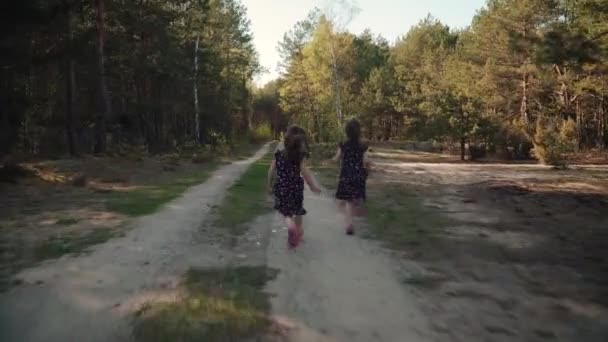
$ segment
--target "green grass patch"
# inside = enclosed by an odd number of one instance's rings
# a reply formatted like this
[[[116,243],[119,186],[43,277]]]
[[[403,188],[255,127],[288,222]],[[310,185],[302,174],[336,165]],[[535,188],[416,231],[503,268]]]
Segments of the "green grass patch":
[[[313,165],[313,169],[317,179],[321,184],[324,187],[331,190],[335,190],[337,188],[339,171],[338,166],[334,164],[330,164],[331,162],[321,164]]]
[[[222,227],[228,229],[231,234],[237,235],[245,232],[244,224],[249,222],[270,209],[266,199],[267,194],[266,183],[268,169],[272,158],[272,153],[270,153],[251,165],[242,176],[228,191],[222,203],[216,210],[216,226]]]
[[[34,249],[34,253],[36,261],[40,261],[48,259],[58,258],[66,254],[78,254],[83,252],[90,246],[106,242],[108,240],[119,235],[118,231],[111,229],[95,229],[83,234],[64,234],[51,237],[40,244]]]
[[[368,218],[372,235],[386,242],[390,248],[401,249],[408,246],[421,244],[434,238],[437,231],[447,223],[447,219],[439,213],[424,205],[423,199],[404,186],[396,183],[378,185],[369,191],[368,210]]]
[[[242,140],[240,141],[236,141],[232,146],[229,155],[229,159],[241,160],[249,158],[258,150],[262,147],[263,143],[251,143],[247,141]]]
[[[130,191],[113,192],[106,203],[107,208],[112,211],[132,216],[141,216],[151,214],[155,212],[165,204],[183,194],[188,188],[206,181],[218,164],[214,162],[203,165],[201,170],[186,176],[182,176],[171,181],[160,184],[144,186]]]
[[[336,144],[315,144],[310,147],[310,158],[309,162],[315,173],[317,179],[323,187],[333,190],[337,188],[339,169],[338,164],[332,161],[331,159],[334,155],[336,151]]]
[[[80,221],[78,218],[70,217],[60,217],[56,223],[58,225],[63,225],[68,226],[73,225],[79,222]]]
[[[203,341],[208,342],[252,340],[262,335],[271,323],[268,315],[270,308],[269,297],[263,290],[266,282],[276,277],[276,272],[265,267],[240,267],[223,269],[192,269],[186,274],[184,284],[187,295],[176,302],[152,304],[146,305],[135,314],[134,335],[136,341],[149,342],[186,342]]]

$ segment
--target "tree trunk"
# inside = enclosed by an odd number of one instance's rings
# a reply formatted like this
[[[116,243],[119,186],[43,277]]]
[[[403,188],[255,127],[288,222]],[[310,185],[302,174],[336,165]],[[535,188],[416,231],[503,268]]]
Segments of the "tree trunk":
[[[336,113],[339,125],[341,127],[343,123],[343,119],[341,101],[341,96],[339,86],[339,76],[338,71],[337,60],[335,55],[333,38],[330,44],[330,50],[332,61],[333,80],[334,84],[335,97],[335,101]]]
[[[466,151],[466,137],[461,137],[460,142],[460,157],[461,161],[465,161]]]
[[[605,148],[606,143],[605,139],[606,125],[606,121],[607,121],[605,113],[604,102],[604,97],[603,94],[600,98],[599,109],[598,132],[598,147],[602,152]]]
[[[96,14],[97,40],[97,53],[99,80],[99,99],[100,105],[96,116],[95,133],[95,142],[94,153],[103,153],[106,149],[106,120],[111,114],[111,102],[107,87],[105,67],[104,41],[105,11],[104,0],[95,0]]]
[[[194,107],[195,115],[194,113],[195,129],[195,135],[196,143],[199,144],[201,143],[200,132],[200,113],[198,93],[198,53],[200,38],[198,35],[195,43],[194,58],[194,78],[193,82],[194,100]]]
[[[66,136],[68,145],[68,149],[71,156],[76,156],[77,154],[75,143],[74,126],[75,89],[75,64],[73,58],[72,45],[73,41],[72,18],[71,9],[67,8],[67,27],[66,27],[69,39],[68,42],[68,55],[66,75],[66,123]]]
[[[580,101],[577,97],[576,102],[575,110],[576,124],[576,141],[577,145],[576,148],[577,152],[582,145],[583,139],[584,118],[584,114],[581,110],[580,103]]]
[[[522,80],[522,99],[520,111],[521,117],[524,123],[528,124],[529,120],[528,107],[528,86],[529,76],[527,71],[524,71],[523,77]]]
[[[74,122],[75,93],[75,86],[74,88],[75,79],[74,62],[72,58],[70,57],[68,62],[66,80],[67,78],[66,91],[66,128],[67,140],[69,152],[71,156],[76,156],[78,153],[76,149],[75,143]]]

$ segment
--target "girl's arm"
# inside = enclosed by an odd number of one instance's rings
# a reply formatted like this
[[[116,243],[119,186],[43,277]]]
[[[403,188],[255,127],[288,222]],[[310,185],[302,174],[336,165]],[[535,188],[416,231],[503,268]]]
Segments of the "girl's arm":
[[[312,176],[310,171],[303,161],[302,160],[301,167],[301,171],[304,179],[312,191],[316,194],[320,194],[322,192],[316,184],[313,177]]]
[[[340,159],[342,154],[341,152],[341,148],[338,148],[336,152],[336,153],[332,159],[334,162],[338,162]]]
[[[267,189],[269,193],[272,193],[272,183],[274,179],[276,165],[275,162],[277,161],[273,160],[272,161],[269,168],[267,178]]]

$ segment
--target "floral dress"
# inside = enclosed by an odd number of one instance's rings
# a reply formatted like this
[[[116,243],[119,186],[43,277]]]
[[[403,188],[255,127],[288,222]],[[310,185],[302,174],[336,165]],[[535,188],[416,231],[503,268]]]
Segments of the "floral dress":
[[[306,211],[303,207],[303,201],[304,181],[300,173],[300,165],[303,158],[298,158],[298,160],[289,160],[284,150],[277,150],[275,153],[276,177],[276,181],[273,186],[273,191],[275,199],[275,203],[274,208],[284,216],[289,217],[305,215]]]
[[[355,143],[346,142],[341,144],[340,146],[342,157],[341,164],[341,168],[336,198],[340,200],[353,201],[355,202],[364,201],[366,197],[366,189],[367,171],[364,166],[364,155],[367,150],[367,146]]]

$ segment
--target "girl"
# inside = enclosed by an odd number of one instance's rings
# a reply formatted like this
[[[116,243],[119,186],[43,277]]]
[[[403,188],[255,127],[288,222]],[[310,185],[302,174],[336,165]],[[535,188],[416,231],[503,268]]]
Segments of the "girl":
[[[297,246],[303,236],[302,221],[302,216],[306,214],[306,210],[303,207],[303,202],[304,180],[315,194],[319,194],[321,192],[314,182],[310,172],[304,162],[307,155],[306,131],[298,126],[290,126],[285,135],[283,144],[281,144],[275,153],[275,157],[270,166],[268,173],[268,182],[267,184],[269,192],[273,193],[275,198],[275,204],[274,208],[280,212],[286,219],[288,228],[288,241],[289,247],[293,248]],[[276,170],[276,182],[272,185],[273,179],[275,175]]]
[[[366,196],[366,181],[371,164],[367,156],[367,146],[360,143],[360,124],[356,119],[352,119],[346,124],[345,131],[348,141],[341,143],[333,159],[335,161],[340,161],[341,167],[337,192],[336,197],[338,201],[338,205],[342,208],[345,215],[346,233],[350,235],[354,234],[353,217],[365,200]]]

